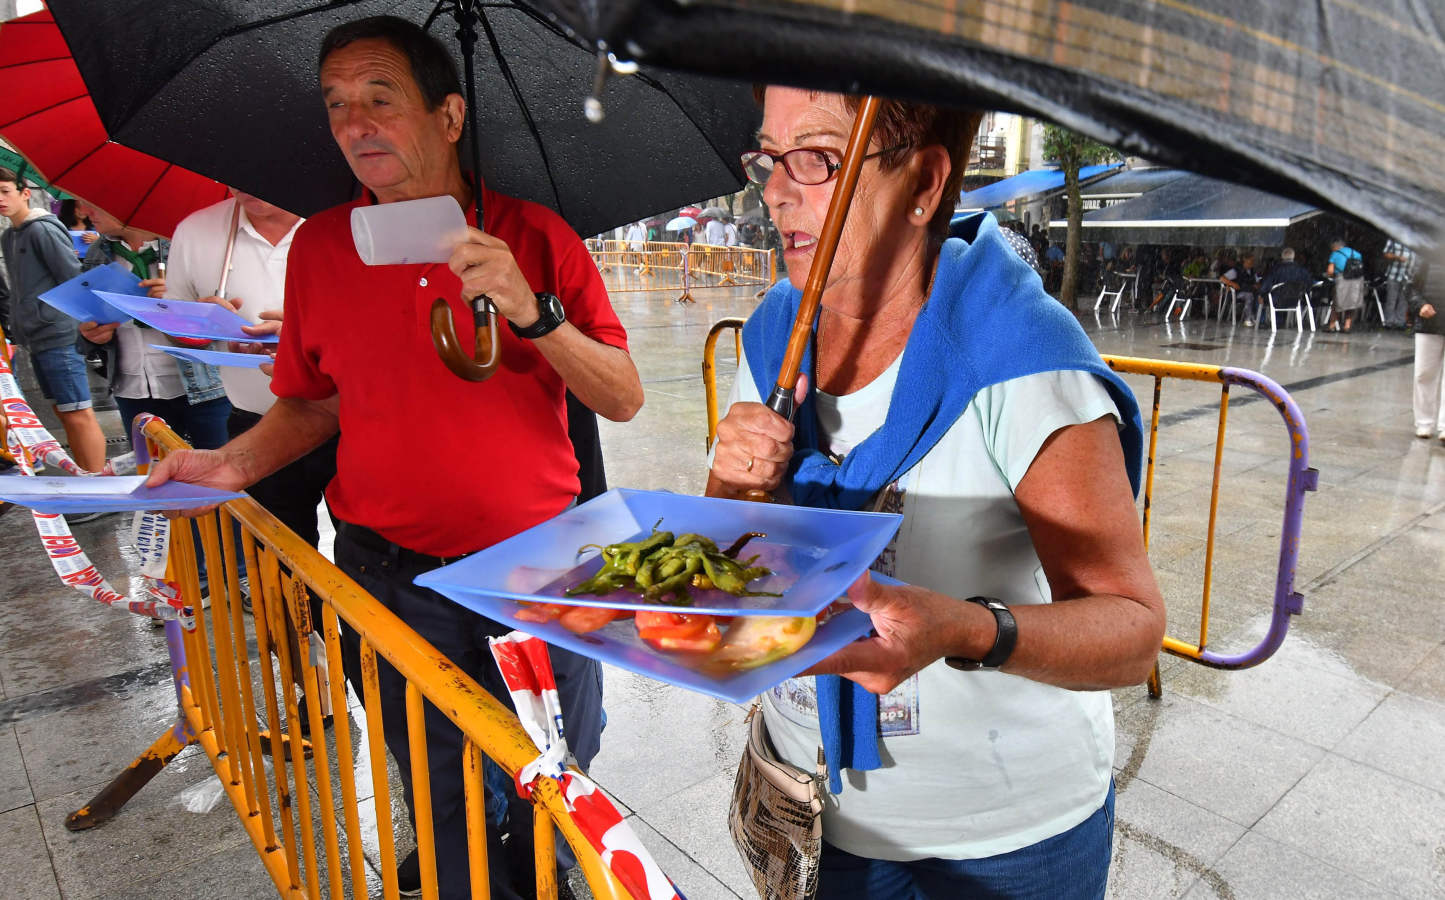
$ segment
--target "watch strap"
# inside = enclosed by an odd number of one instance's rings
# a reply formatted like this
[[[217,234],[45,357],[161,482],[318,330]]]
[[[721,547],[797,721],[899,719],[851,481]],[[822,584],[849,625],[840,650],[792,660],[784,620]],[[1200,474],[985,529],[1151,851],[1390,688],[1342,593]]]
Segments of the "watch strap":
[[[566,316],[559,299],[547,292],[538,292],[536,296],[538,303],[539,319],[525,328],[508,321],[508,325],[516,336],[526,339],[536,339],[550,333],[566,321]]]
[[[967,598],[965,602],[972,602],[983,606],[991,612],[996,622],[997,630],[993,645],[981,660],[952,656],[943,658],[946,664],[959,670],[970,671],[981,669],[997,669],[1008,660],[1017,642],[1018,632],[1016,620],[1006,605],[996,598],[976,596]]]

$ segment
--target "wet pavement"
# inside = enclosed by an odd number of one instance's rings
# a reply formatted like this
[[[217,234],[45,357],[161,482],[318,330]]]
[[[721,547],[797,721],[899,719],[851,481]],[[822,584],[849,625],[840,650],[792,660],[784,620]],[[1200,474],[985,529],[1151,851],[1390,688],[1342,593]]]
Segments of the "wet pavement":
[[[1161,656],[1164,698],[1150,701],[1143,687],[1116,691],[1118,803],[1110,897],[1445,897],[1445,444],[1414,438],[1410,410],[1412,339],[1398,332],[1339,334],[1260,331],[1196,320],[1183,326],[1083,314],[1086,326],[1104,353],[1231,365],[1260,371],[1289,389],[1308,421],[1320,491],[1309,496],[1296,586],[1306,600],[1280,652],[1256,669],[1226,673]],[[24,511],[10,511],[0,527],[0,865],[9,898],[263,897],[274,890],[228,805],[192,813],[183,804],[210,775],[206,759],[195,747],[183,753],[110,823],[86,834],[65,832],[62,820],[163,731],[174,715],[162,633],[135,617],[102,607],[62,588],[42,554]],[[690,898],[753,897],[726,831],[725,813],[742,740],[744,708],[607,669],[608,727],[592,773],[631,815],[634,828]],[[699,358],[711,322],[753,308],[752,290],[706,289],[691,306],[671,302],[675,292],[615,292],[647,391],[647,404],[633,423],[602,425],[609,479],[615,485],[695,493],[703,489],[706,427]],[[1231,391],[1209,615],[1209,647],[1226,653],[1246,650],[1263,635],[1272,599],[1289,441],[1276,409]],[[1163,396],[1150,553],[1169,605],[1170,634],[1198,640],[1219,388],[1168,381]],[[75,529],[87,551],[117,587],[128,586],[134,561],[115,518]],[[723,392],[734,372],[730,339],[718,352]],[[1153,389],[1148,379],[1129,378],[1145,405]],[[119,427],[109,411],[101,415],[112,435]]]

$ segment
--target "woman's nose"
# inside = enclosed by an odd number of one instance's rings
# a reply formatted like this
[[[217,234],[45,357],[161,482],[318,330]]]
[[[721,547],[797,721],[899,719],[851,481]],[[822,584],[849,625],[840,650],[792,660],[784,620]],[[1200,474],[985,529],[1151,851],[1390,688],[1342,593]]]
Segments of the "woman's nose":
[[[774,166],[763,188],[762,197],[765,204],[771,208],[775,208],[781,205],[787,200],[795,196],[798,186],[788,174],[783,164],[779,161]]]

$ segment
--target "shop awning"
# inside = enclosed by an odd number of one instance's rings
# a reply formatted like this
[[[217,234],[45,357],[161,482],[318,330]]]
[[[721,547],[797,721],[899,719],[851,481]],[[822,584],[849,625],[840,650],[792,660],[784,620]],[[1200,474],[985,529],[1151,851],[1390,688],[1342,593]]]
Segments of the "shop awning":
[[[1138,244],[1169,244],[1210,246],[1283,246],[1287,228],[1321,213],[1315,206],[1254,189],[1189,173],[1134,199],[1084,214],[1083,240]],[[1066,220],[1050,221],[1050,238],[1061,239],[1066,235]]]
[[[1030,170],[961,195],[956,211],[967,211],[991,209],[1020,199],[1034,197],[1062,190],[1064,186],[1064,173],[1059,169],[1050,167]],[[1124,165],[1120,162],[1084,167],[1080,169],[1080,183],[1086,183]]]
[[[1085,200],[1112,199],[1131,199],[1161,187],[1189,174],[1183,170],[1167,168],[1141,168],[1118,171],[1096,180],[1081,189],[1081,195]]]

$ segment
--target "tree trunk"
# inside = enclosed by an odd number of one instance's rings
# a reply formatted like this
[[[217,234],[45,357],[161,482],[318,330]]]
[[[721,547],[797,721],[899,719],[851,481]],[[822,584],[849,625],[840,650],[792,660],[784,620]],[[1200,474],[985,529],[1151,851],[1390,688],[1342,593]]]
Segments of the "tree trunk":
[[[1067,229],[1064,267],[1059,299],[1064,306],[1071,310],[1077,309],[1077,295],[1082,224],[1082,205],[1079,178],[1079,164],[1075,161],[1068,161],[1063,164],[1067,199]]]

